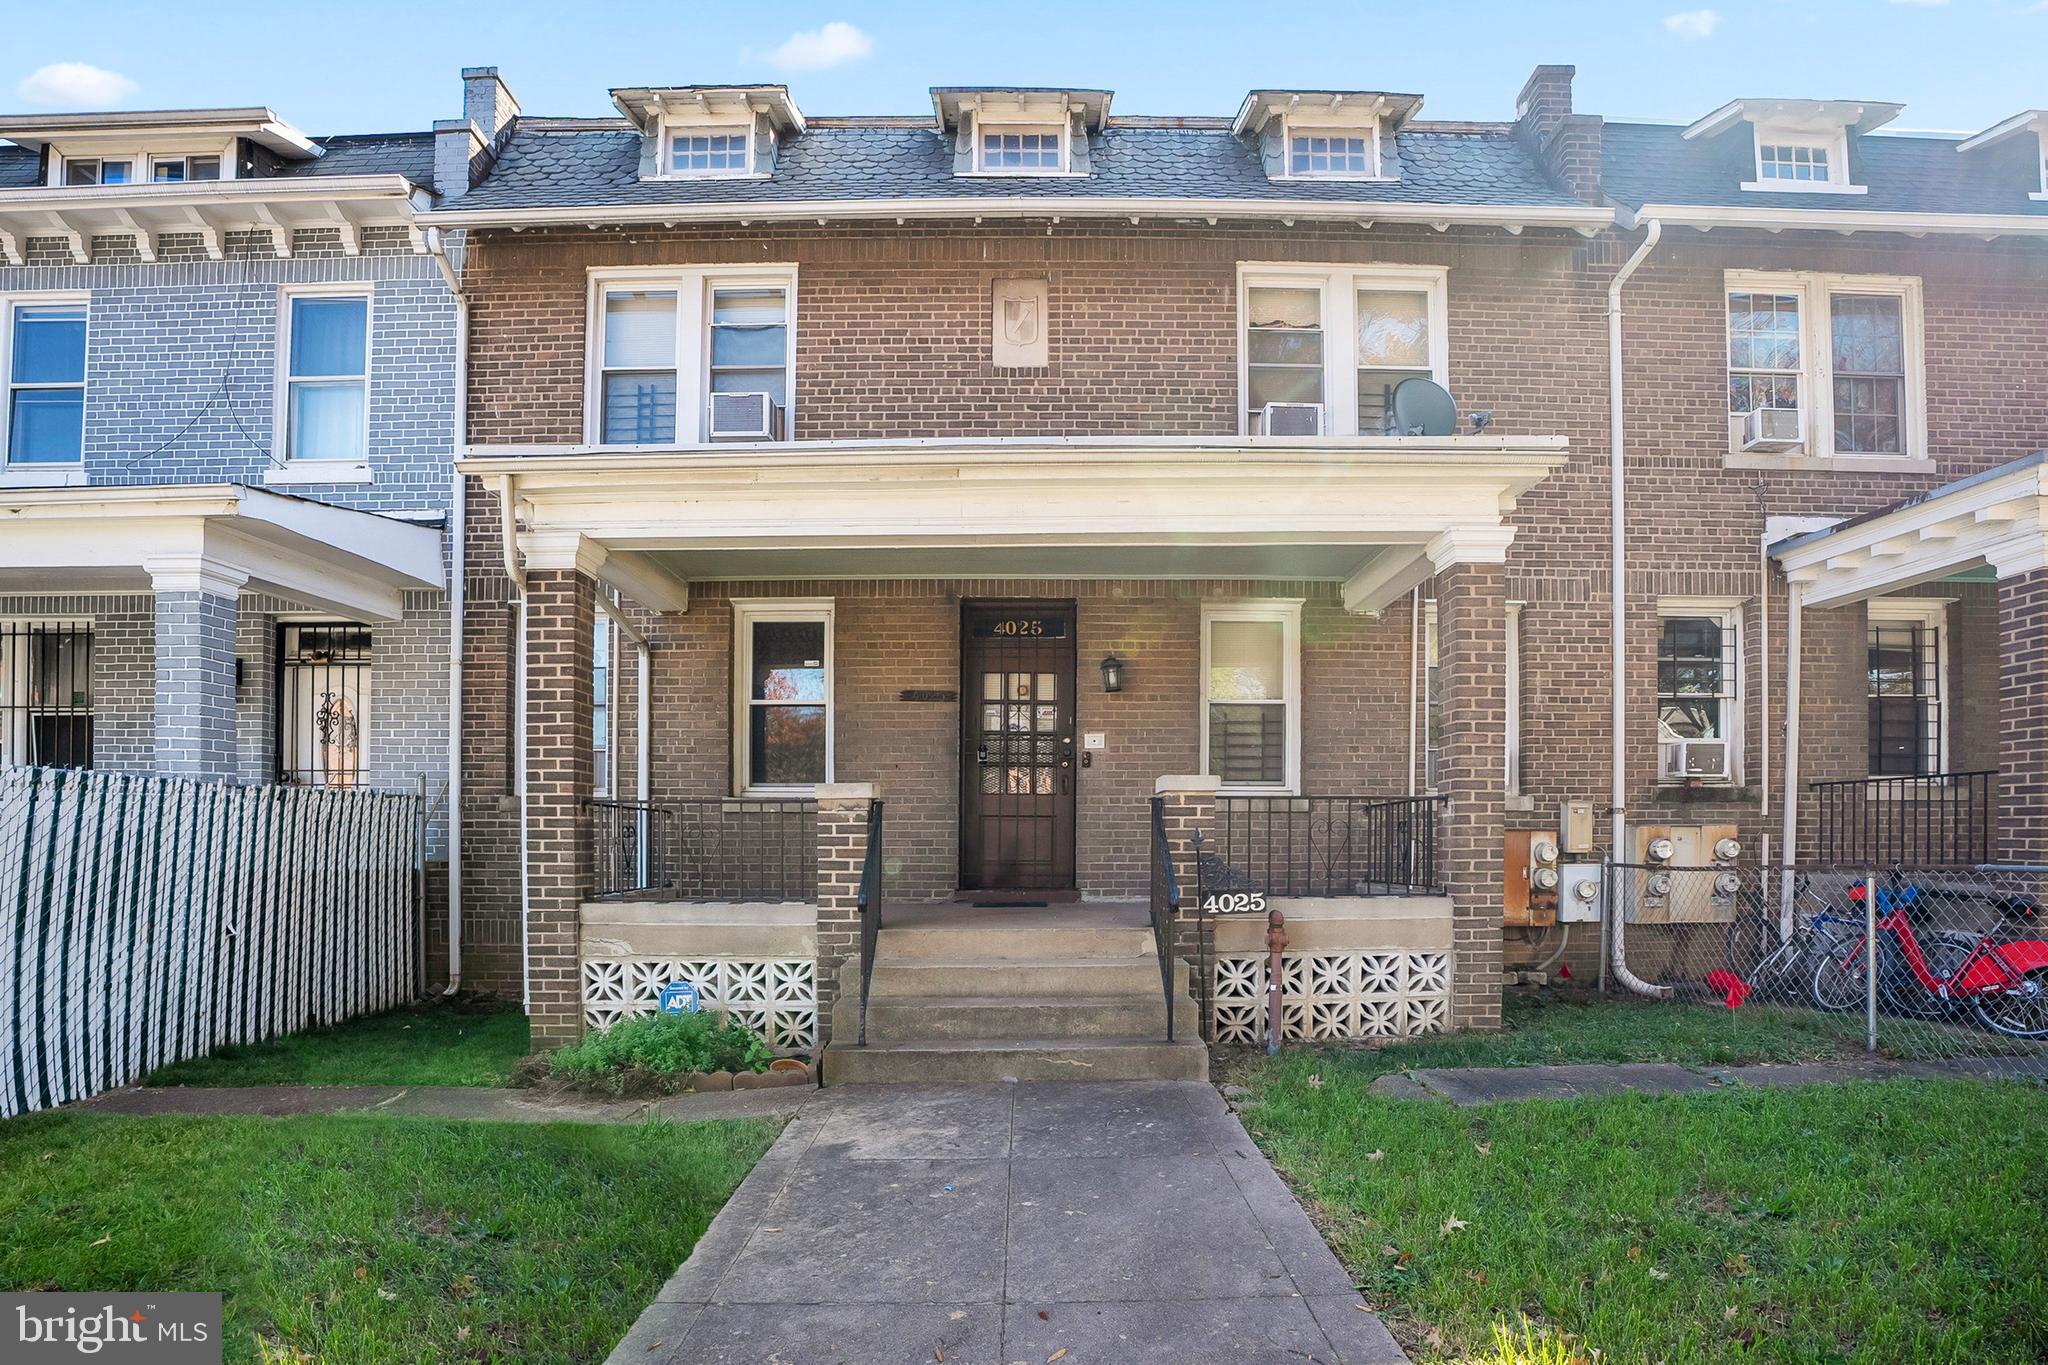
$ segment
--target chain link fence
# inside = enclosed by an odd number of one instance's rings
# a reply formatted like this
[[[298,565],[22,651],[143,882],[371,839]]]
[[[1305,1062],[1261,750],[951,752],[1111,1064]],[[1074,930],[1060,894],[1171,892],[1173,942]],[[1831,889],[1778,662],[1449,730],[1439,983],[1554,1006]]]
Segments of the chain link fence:
[[[228,1043],[248,1043],[396,1006],[420,989],[424,826],[423,797],[355,789],[236,785],[54,768],[0,767],[0,1117],[56,1106],[127,1083],[154,1069]]]
[[[1609,990],[1725,1009],[1762,1034],[1776,1033],[1808,1050],[1846,1056],[1861,1053],[1965,1074],[2048,1079],[2048,870],[1983,867],[1873,868],[1731,864],[1698,867],[1609,863],[1604,874],[1611,941]]]

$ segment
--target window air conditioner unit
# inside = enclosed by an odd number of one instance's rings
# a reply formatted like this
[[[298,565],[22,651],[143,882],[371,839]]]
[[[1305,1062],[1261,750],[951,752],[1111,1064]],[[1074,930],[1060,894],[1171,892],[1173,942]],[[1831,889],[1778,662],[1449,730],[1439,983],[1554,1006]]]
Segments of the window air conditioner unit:
[[[1323,405],[1316,403],[1301,403],[1268,403],[1260,411],[1259,434],[1270,436],[1318,436],[1323,434]]]
[[[1695,739],[1691,740],[1666,740],[1660,744],[1660,777],[1667,781],[1708,780],[1725,780],[1728,776],[1728,741],[1721,739]]]
[[[1744,414],[1742,448],[1746,452],[1783,452],[1801,445],[1803,441],[1799,409],[1775,408],[1758,408]]]
[[[731,439],[780,440],[781,413],[770,394],[763,392],[722,392],[711,394],[709,410],[709,435],[712,440]]]

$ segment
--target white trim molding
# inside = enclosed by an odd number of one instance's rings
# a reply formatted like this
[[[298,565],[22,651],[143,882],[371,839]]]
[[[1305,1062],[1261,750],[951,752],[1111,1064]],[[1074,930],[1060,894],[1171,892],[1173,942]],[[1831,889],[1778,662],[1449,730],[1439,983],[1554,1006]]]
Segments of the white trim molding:
[[[1200,616],[1199,750],[1201,774],[1217,779],[1219,795],[1293,795],[1301,792],[1302,755],[1301,750],[1302,716],[1301,618],[1304,598],[1255,598],[1203,601]],[[1225,784],[1220,774],[1210,773],[1210,711],[1214,705],[1280,705],[1283,709],[1283,778],[1279,784]],[[1282,691],[1280,697],[1248,700],[1216,699],[1210,696],[1212,629],[1218,623],[1278,624],[1282,632]]]
[[[835,787],[835,736],[837,717],[835,664],[836,604],[833,598],[734,598],[730,602],[733,620],[733,690],[731,723],[733,791],[740,797],[771,798],[850,796]],[[757,701],[751,694],[753,626],[762,623],[815,623],[823,626],[824,697],[821,703],[825,724],[824,776],[821,783],[776,784],[753,782],[751,754],[751,717]]]
[[[1237,271],[1239,428],[1250,435],[1250,292],[1261,288],[1312,289],[1318,293],[1323,354],[1321,390],[1325,433],[1338,436],[1372,435],[1361,431],[1358,395],[1358,293],[1368,291],[1423,295],[1427,325],[1427,370],[1434,381],[1448,389],[1451,383],[1447,266],[1371,264],[1350,265],[1285,262],[1240,262]]]

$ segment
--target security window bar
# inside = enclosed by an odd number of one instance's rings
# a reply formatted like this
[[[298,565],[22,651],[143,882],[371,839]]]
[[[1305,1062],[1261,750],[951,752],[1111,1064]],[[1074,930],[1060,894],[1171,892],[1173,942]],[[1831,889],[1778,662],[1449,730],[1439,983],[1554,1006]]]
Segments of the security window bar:
[[[360,460],[365,456],[369,307],[368,295],[295,295],[288,299],[288,345],[286,455],[293,460]]]
[[[781,288],[716,288],[712,290],[708,348],[710,393],[766,393],[777,413],[786,412],[788,379],[787,293]]]
[[[1324,349],[1320,289],[1313,287],[1254,287],[1247,291],[1246,355],[1247,359],[1248,432],[1257,433],[1262,409],[1272,403],[1323,403]]]
[[[1737,678],[1737,632],[1723,616],[1675,615],[1663,618],[1658,649],[1658,701],[1659,777],[1668,783],[1732,781],[1734,756],[1732,750]]]
[[[1764,180],[1814,182],[1826,182],[1831,179],[1829,149],[1825,145],[1781,144],[1764,144],[1759,147],[1759,177]]]
[[[72,464],[82,461],[87,311],[83,303],[56,305],[17,305],[12,312],[8,374],[8,432],[5,454],[7,462],[18,464]]]
[[[286,784],[351,788],[364,782],[369,734],[373,644],[371,629],[359,624],[289,625],[281,627],[279,658],[279,778]]]
[[[1736,291],[1728,294],[1729,368],[1729,412],[1740,414],[1763,408],[1798,410],[1800,406],[1802,343],[1799,295]]]
[[[1298,610],[1286,605],[1271,606],[1223,606],[1204,616],[1205,773],[1220,778],[1226,790],[1292,789],[1298,767],[1293,749],[1298,742]]]
[[[1900,454],[1904,449],[1905,343],[1901,299],[1895,295],[1834,294],[1830,299],[1833,379],[1834,441],[1836,451],[1860,454]]]
[[[89,625],[0,621],[0,766],[25,765],[90,769],[93,762],[93,631]]]
[[[1356,295],[1358,419],[1360,432],[1392,432],[1393,393],[1399,384],[1410,378],[1432,379],[1428,294],[1419,290],[1362,289]]]
[[[1873,776],[1922,776],[1943,771],[1940,677],[1939,628],[1912,622],[1875,620],[1869,623],[1867,684],[1869,736],[1868,743],[1869,774]]]
[[[1057,130],[1037,131],[1012,131],[985,131],[981,138],[982,168],[986,170],[1043,170],[1056,171],[1062,169],[1062,136]]]
[[[699,176],[746,173],[749,169],[749,135],[744,129],[725,132],[699,133],[675,133],[670,137],[669,173],[681,176]]]
[[[674,290],[648,291],[619,289],[604,292],[602,365],[600,383],[602,398],[601,438],[605,444],[636,445],[673,443],[676,439],[677,395],[676,341],[678,296]]]
[[[1289,171],[1292,175],[1305,177],[1322,176],[1340,177],[1370,175],[1372,171],[1371,138],[1317,134],[1296,134],[1290,137]]]

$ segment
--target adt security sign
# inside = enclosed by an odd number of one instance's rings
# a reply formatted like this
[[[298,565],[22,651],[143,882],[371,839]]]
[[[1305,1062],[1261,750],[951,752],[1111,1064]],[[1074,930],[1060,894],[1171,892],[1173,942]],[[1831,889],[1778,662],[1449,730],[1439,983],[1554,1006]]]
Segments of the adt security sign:
[[[664,986],[659,994],[658,1007],[661,1014],[678,1014],[701,1011],[701,1003],[697,987],[687,982],[673,982]]]

